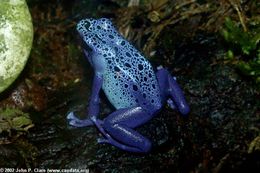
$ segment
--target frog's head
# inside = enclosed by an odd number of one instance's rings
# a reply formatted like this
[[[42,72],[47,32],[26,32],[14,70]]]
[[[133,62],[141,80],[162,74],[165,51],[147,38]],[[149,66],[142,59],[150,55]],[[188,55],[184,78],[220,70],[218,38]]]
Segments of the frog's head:
[[[83,34],[85,35],[91,33],[97,33],[101,31],[101,32],[105,32],[111,30],[112,26],[113,27],[112,23],[109,19],[105,18],[95,19],[89,18],[91,19],[84,19],[80,21],[77,25],[77,28],[78,32],[82,35]]]
[[[80,21],[77,25],[77,30],[84,41],[88,46],[92,47],[94,42],[98,43],[98,42],[107,40],[107,38],[106,38],[109,34],[110,33],[115,30],[115,29],[112,24],[112,23],[109,19],[105,18],[95,19],[89,18],[91,19],[84,19]]]
[[[81,37],[86,37],[86,36],[95,34],[96,36],[94,37],[100,37],[102,33],[104,35],[108,34],[111,30],[115,30],[114,29],[112,22],[109,19],[105,18],[101,18],[99,19],[84,19],[80,21],[77,25],[77,30],[79,33]],[[102,39],[101,37],[100,39]]]
[[[100,68],[99,66],[104,59],[102,59],[106,56],[96,56],[102,54],[100,55],[111,53],[110,45],[111,41],[108,40],[108,37],[112,35],[113,32],[115,32],[115,29],[110,20],[105,18],[101,18],[99,19],[84,19],[80,21],[77,25],[77,30],[82,39],[83,43],[84,52],[88,59],[91,64],[92,65],[96,68]],[[99,62],[97,63],[95,65],[95,62]],[[95,56],[92,55],[95,54]]]

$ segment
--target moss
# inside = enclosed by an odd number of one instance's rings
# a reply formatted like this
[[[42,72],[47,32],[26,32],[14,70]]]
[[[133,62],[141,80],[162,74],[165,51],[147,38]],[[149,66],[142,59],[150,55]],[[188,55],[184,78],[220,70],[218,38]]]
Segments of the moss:
[[[11,129],[13,129],[19,131],[26,131],[31,127],[33,126],[32,122],[29,116],[29,114],[25,113],[18,109],[12,108],[7,108],[5,109],[0,109],[0,133],[4,131],[5,131],[9,132],[10,136]]]
[[[252,20],[248,23],[252,25],[249,29],[249,31],[243,31],[241,27],[235,22],[230,19],[231,18],[226,18],[225,25],[224,29],[222,30],[222,34],[225,40],[229,43],[230,43],[230,47],[227,53],[227,58],[234,63],[239,70],[246,76],[250,76],[254,79],[257,84],[260,84],[260,48],[259,44],[260,38],[260,22],[256,23],[256,22]]]

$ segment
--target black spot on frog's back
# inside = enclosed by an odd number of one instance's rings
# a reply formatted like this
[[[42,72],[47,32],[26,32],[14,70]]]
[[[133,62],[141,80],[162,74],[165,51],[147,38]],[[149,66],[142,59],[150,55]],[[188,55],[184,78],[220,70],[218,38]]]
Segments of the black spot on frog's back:
[[[131,54],[128,52],[126,52],[126,56],[129,57],[131,57]]]
[[[144,69],[142,68],[144,68],[142,64],[138,64],[138,68],[140,71]]]
[[[114,68],[115,72],[120,72],[120,70],[116,65]]]
[[[138,89],[137,85],[133,85],[133,89],[134,91],[138,91]]]
[[[110,39],[114,39],[114,36],[110,34],[108,36]]]
[[[131,65],[130,64],[126,62],[125,65],[126,67],[131,68]]]

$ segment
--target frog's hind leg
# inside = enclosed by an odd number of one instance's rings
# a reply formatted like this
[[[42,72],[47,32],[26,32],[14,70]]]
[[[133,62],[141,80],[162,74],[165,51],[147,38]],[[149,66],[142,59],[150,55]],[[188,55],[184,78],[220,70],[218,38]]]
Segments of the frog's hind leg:
[[[188,104],[187,104],[182,91],[180,87],[176,81],[176,78],[171,76],[169,72],[166,69],[159,66],[156,74],[158,82],[160,87],[162,100],[164,101],[170,96],[171,99],[170,99],[167,101],[171,108],[173,108],[177,107],[177,108],[183,115],[188,114],[190,110]]]
[[[135,107],[131,108],[119,109],[111,114],[103,121],[103,125],[100,125],[99,122],[96,122],[97,127],[100,131],[105,137],[105,139],[102,139],[97,142],[102,143],[108,143],[117,147],[123,150],[127,151],[140,153],[144,153],[148,152],[151,148],[151,144],[150,140],[143,136],[141,134],[134,130],[134,128],[139,126],[150,120],[152,118],[152,114],[149,113],[142,108],[140,107]]]

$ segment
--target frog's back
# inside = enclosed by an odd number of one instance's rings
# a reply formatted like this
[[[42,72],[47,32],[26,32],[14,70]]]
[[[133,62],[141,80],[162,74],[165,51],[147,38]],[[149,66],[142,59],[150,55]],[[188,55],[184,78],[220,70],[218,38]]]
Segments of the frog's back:
[[[106,57],[107,64],[104,76],[104,80],[103,89],[111,103],[118,109],[121,108],[131,107],[140,105],[144,107],[151,107],[158,108],[161,104],[160,93],[159,86],[157,81],[156,76],[151,65],[148,60],[145,59],[129,42],[118,36],[117,40],[114,44],[110,42],[111,47],[113,53]]]
[[[81,33],[94,42],[96,49],[94,52],[95,54],[96,51],[95,58],[100,58],[105,60],[105,69],[103,73],[103,84],[102,88],[110,101],[117,109],[131,107],[140,105],[148,108],[153,107],[157,108],[161,105],[160,94],[158,83],[155,75],[151,65],[131,44],[120,35],[109,19],[102,18],[97,20],[89,19],[82,20],[78,25],[78,29]]]

